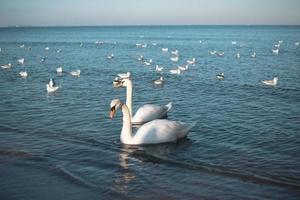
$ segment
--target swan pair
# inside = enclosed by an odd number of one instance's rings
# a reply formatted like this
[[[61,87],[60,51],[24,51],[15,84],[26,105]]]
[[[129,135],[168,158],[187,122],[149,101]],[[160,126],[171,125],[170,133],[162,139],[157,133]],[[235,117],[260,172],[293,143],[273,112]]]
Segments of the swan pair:
[[[186,137],[189,131],[194,125],[189,125],[185,123],[177,121],[172,121],[164,119],[157,119],[144,124],[139,128],[135,134],[132,133],[132,125],[130,111],[127,105],[123,103],[118,99],[112,100],[110,105],[111,109],[110,114],[110,118],[113,118],[117,110],[121,109],[123,113],[123,124],[120,137],[122,143],[130,145],[158,144],[160,143],[175,142],[180,139]]]
[[[155,119],[159,119],[167,117],[167,112],[171,109],[172,105],[171,101],[169,104],[168,104],[164,106],[160,106],[151,104],[147,104],[143,106],[137,110],[135,115],[132,114],[132,101],[133,85],[131,79],[130,81],[130,76],[127,78],[116,78],[113,83],[113,87],[118,88],[122,87],[126,87],[126,104],[128,107],[130,114],[131,115],[129,116],[133,116],[132,118],[131,122],[134,124],[142,124],[151,121]]]

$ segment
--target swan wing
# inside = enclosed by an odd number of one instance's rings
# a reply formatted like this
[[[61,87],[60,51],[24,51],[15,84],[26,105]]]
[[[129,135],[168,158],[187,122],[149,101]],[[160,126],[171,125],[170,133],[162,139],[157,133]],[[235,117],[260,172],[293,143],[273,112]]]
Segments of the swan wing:
[[[192,126],[182,122],[166,120],[167,119],[158,119],[147,123],[140,127],[137,132],[133,138],[133,143],[136,144],[153,144],[171,142],[176,142],[178,139],[186,137],[188,133]]]
[[[134,124],[138,124],[145,123],[151,121],[155,119],[159,119],[163,118],[167,116],[167,112],[171,109],[172,105],[170,102],[169,104],[168,104],[164,106],[160,106],[151,104],[147,104],[138,109],[136,113],[132,119],[132,123]]]

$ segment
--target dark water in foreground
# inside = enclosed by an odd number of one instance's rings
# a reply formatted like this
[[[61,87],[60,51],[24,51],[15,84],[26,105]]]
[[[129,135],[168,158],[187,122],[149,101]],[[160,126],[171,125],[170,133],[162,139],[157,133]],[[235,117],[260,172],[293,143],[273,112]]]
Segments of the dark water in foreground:
[[[300,195],[300,56],[300,47],[294,44],[300,41],[300,27],[244,26],[239,27],[225,26],[204,26],[144,27],[135,27],[0,28],[0,65],[12,63],[12,69],[0,71],[0,199],[189,199],[299,199]],[[198,121],[186,139],[174,144],[134,147],[122,145],[119,139],[122,124],[120,112],[113,121],[108,118],[110,100],[117,98],[125,100],[125,89],[112,89],[112,81],[117,73],[131,71],[134,85],[133,110],[147,103],[165,104],[172,100],[173,107],[168,119],[190,122]],[[186,60],[195,57],[198,62],[187,71],[178,76],[169,74],[168,70],[177,66],[170,59],[171,53],[161,53],[164,47],[174,50],[179,49],[179,65],[184,64]],[[155,72],[155,64],[164,65],[166,82],[163,87],[154,87],[151,81],[161,76]],[[72,77],[68,73],[58,76],[54,70],[61,65],[66,72],[80,68],[82,72],[80,78]],[[61,88],[54,94],[47,94],[45,86],[51,76]],[[276,87],[261,85],[260,80],[271,79],[277,75],[280,81]],[[153,59],[153,66],[147,67],[137,60],[138,55],[143,55],[147,59]],[[278,56],[272,54],[271,49],[279,40],[283,40]],[[25,69],[30,75],[24,80],[17,73]],[[222,72],[226,73],[224,81],[216,80],[215,75]],[[223,57],[209,55],[214,50],[226,53]],[[25,65],[17,65],[17,59],[25,57]],[[146,48],[136,48],[135,43],[148,44]],[[114,52],[115,58],[110,60],[105,57]],[[105,43],[98,45],[94,44],[98,40]],[[241,59],[234,58],[239,51]],[[257,58],[250,56],[255,50]],[[42,56],[46,58],[45,62],[40,62]]]

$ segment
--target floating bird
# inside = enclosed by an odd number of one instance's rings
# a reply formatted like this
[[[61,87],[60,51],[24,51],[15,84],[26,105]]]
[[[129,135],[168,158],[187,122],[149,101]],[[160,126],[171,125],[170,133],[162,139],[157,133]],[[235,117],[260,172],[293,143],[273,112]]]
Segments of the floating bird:
[[[25,71],[23,71],[19,72],[19,73],[22,78],[26,78],[28,75],[29,74]]]
[[[256,52],[253,52],[251,55],[252,58],[256,58]]]
[[[295,45],[298,46],[299,46],[300,43],[298,42],[296,42]]]
[[[45,50],[49,51],[47,50],[51,49],[49,47],[45,47]]]
[[[175,142],[180,139],[186,137],[193,125],[189,125],[185,123],[177,121],[172,121],[164,119],[159,119],[151,121],[143,125],[139,128],[135,134],[132,133],[131,116],[128,108],[126,104],[122,103],[119,99],[115,99],[111,101],[110,108],[111,106],[110,118],[114,118],[115,112],[119,109],[121,109],[123,114],[123,125],[120,137],[122,143],[130,145],[156,144],[170,142]]]
[[[193,60],[187,60],[187,63],[191,65],[196,63],[196,59],[194,58],[191,59]]]
[[[142,55],[141,54],[138,58],[139,61],[143,61],[144,60],[144,56]]]
[[[212,55],[214,55],[218,52],[216,51],[210,51],[211,56]]]
[[[175,51],[171,51],[171,55],[172,54],[176,56],[178,56],[179,53],[177,49]]]
[[[160,79],[154,81],[154,84],[158,85],[162,85],[164,82],[165,81],[163,77],[160,77]]]
[[[25,60],[26,59],[22,58],[17,60],[18,64],[24,64]]]
[[[137,43],[136,45],[137,47],[141,47],[143,45],[141,43]]]
[[[182,71],[186,71],[190,68],[189,67],[187,64],[185,67],[179,66],[177,67]]]
[[[40,61],[41,63],[45,62],[46,58],[47,57],[43,57]]]
[[[147,44],[144,44],[140,47],[144,48],[147,48]]]
[[[180,74],[181,72],[182,71],[178,68],[176,69],[172,69],[168,71],[172,74]]]
[[[57,51],[55,52],[60,53],[61,51],[61,49],[57,49]]]
[[[236,45],[238,43],[235,41],[230,42],[233,44],[231,45]]]
[[[73,76],[78,76],[79,77],[81,73],[82,72],[78,69],[77,71],[72,71],[69,73]]]
[[[262,83],[266,85],[275,86],[276,86],[278,81],[278,77],[274,77],[273,80],[263,80]]]
[[[59,88],[59,86],[55,86],[55,84],[53,80],[51,78],[48,84],[46,84],[47,91],[49,92],[49,93],[57,91]]]
[[[58,67],[57,69],[56,67],[56,72],[59,73],[63,73],[63,71],[62,67]]]
[[[224,56],[225,53],[223,52],[217,52],[217,55],[221,57]]]
[[[130,79],[131,75],[131,73],[129,72],[125,73],[123,73],[117,74],[117,76],[123,79]]]
[[[217,79],[222,80],[225,78],[224,73],[220,73],[222,74],[218,74],[216,75]]]
[[[238,54],[237,52],[236,57],[238,59],[241,57],[239,52]]]
[[[162,48],[163,53],[164,52],[168,52],[168,48]]]
[[[145,61],[144,60],[144,64],[147,66],[150,66],[152,63],[152,59],[150,59],[149,62]]]
[[[156,71],[158,72],[162,72],[163,71],[163,67],[158,65],[156,65]]]
[[[113,59],[114,58],[114,54],[112,53],[106,57],[109,59]]]
[[[179,59],[176,55],[176,57],[171,57],[171,59],[170,57],[171,61],[176,62],[178,62]]]
[[[4,69],[10,69],[12,65],[10,64],[12,63],[7,63],[9,64],[2,65],[1,68]]]
[[[18,47],[23,48],[26,46],[23,44]]]
[[[275,55],[278,55],[279,53],[279,49],[272,49],[272,53]]]

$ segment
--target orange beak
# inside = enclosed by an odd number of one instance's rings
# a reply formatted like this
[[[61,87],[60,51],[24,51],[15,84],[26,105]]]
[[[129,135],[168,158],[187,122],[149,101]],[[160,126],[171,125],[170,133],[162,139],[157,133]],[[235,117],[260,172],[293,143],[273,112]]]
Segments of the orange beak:
[[[115,113],[115,109],[113,107],[110,112],[110,118],[112,119],[114,117]]]

